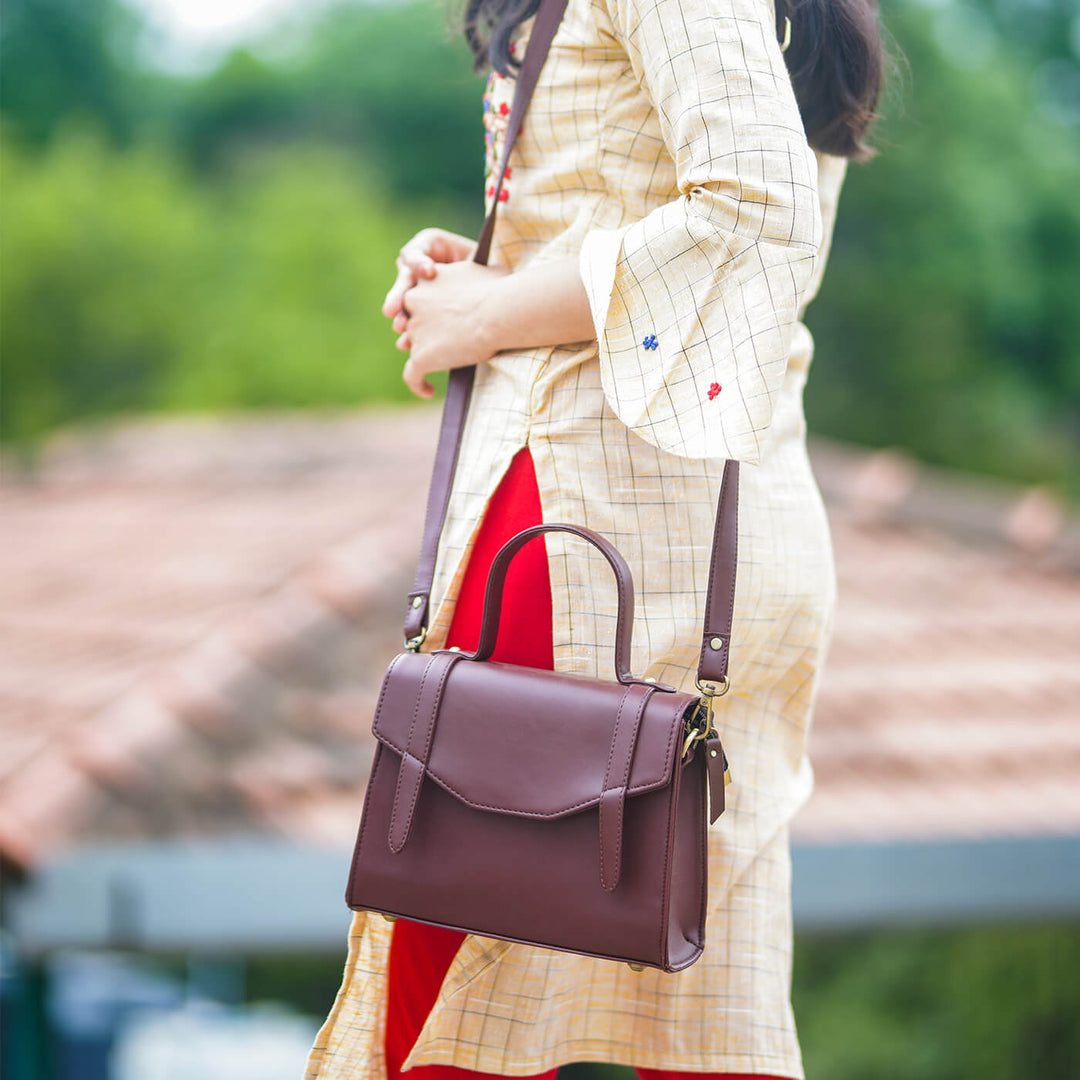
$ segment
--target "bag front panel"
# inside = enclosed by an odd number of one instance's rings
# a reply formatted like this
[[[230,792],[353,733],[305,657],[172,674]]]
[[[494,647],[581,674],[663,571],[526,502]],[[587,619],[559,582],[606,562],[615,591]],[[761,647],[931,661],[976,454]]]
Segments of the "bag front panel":
[[[700,805],[701,779],[694,762],[679,773],[696,774],[687,785],[674,783],[626,801],[620,881],[612,893],[600,887],[599,814],[595,808],[553,820],[529,820],[472,809],[431,781],[424,782],[409,840],[398,854],[391,852],[388,837],[401,758],[380,746],[371,778],[347,895],[350,908],[383,912],[498,938],[669,968],[668,937],[682,961],[685,957],[687,905],[700,909],[704,883],[702,860],[686,859],[686,850],[699,849],[702,839],[673,842],[672,827],[680,788]],[[679,820],[679,832],[700,829],[704,819],[692,813]],[[670,917],[667,908],[674,897],[680,914]]]

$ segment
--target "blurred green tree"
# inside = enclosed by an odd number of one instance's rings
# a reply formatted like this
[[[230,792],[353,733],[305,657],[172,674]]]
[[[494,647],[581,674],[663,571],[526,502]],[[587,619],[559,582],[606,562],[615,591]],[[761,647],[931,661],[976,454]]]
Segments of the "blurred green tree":
[[[347,152],[321,146],[249,155],[229,180],[212,185],[196,183],[176,153],[152,144],[117,153],[100,132],[75,124],[59,131],[45,151],[29,151],[5,134],[0,160],[5,266],[0,288],[4,317],[0,330],[5,392],[0,400],[0,420],[5,438],[28,448],[44,431],[73,419],[134,409],[312,405],[406,398],[392,332],[378,309],[391,280],[396,249],[417,223],[390,204]]]
[[[0,11],[0,103],[4,116],[18,127],[24,139],[40,143],[49,139],[63,120],[76,114],[94,120],[118,142],[125,142],[131,137],[137,105],[132,89],[131,54],[139,23],[132,11],[117,0],[6,0]]]
[[[127,132],[136,143],[168,146],[175,206],[201,206],[232,239],[233,251],[197,255],[208,307],[194,309],[220,350],[200,359],[177,328],[165,330],[152,298],[128,306],[125,330],[98,326],[99,345],[80,347],[81,367],[41,362],[39,378],[59,380],[48,395],[70,402],[48,424],[124,401],[127,406],[298,403],[399,393],[394,383],[325,381],[316,392],[313,367],[285,364],[252,378],[253,355],[268,357],[266,339],[299,341],[305,311],[311,312],[310,340],[345,341],[354,330],[353,308],[322,293],[312,253],[356,241],[374,269],[355,310],[377,307],[392,252],[415,226],[437,222],[469,233],[479,227],[482,154],[478,79],[440,0],[338,5],[282,38],[234,52],[206,76],[178,78],[125,69],[137,33],[112,0],[88,0],[68,26],[61,17],[77,0],[19,0],[4,10],[2,107],[12,143],[46,144],[89,113],[114,144]],[[818,347],[805,405],[812,430],[871,445],[899,444],[938,464],[1051,483],[1080,498],[1080,199],[1080,0],[896,0],[884,10],[897,64],[878,137],[879,158],[849,171],[825,285],[807,314]],[[49,267],[48,247],[32,252],[35,237],[13,220],[5,192],[4,222],[27,264],[3,290],[6,305],[35,273],[45,278],[67,275],[69,296],[78,292],[73,275],[99,258],[74,249],[78,238],[132,257],[133,289],[178,272],[163,265],[157,274],[152,245],[136,254],[120,207],[91,204],[81,211],[99,220],[72,233],[64,274]],[[317,237],[326,208],[345,205],[349,159],[359,162],[355,191],[387,231]],[[8,401],[6,434],[48,426],[37,399]],[[239,269],[242,258],[260,259],[291,244],[293,262],[316,276],[289,271],[284,261]],[[34,168],[58,169],[58,157],[20,157],[14,175],[29,188]],[[155,349],[175,359],[150,365],[156,375],[115,376]],[[14,349],[45,347],[22,330],[6,336]],[[30,369],[35,360],[8,351],[6,364]],[[98,188],[95,199],[114,200],[122,185]],[[85,284],[87,297],[100,290],[106,277]],[[358,289],[366,270],[345,270]],[[257,309],[272,294],[274,310]]]
[[[985,9],[952,5],[931,8],[904,3],[887,20],[903,50],[911,75],[894,83],[877,140],[882,155],[870,164],[851,168],[841,199],[835,241],[821,293],[807,312],[818,350],[806,397],[810,428],[860,443],[907,445],[925,460],[1025,479],[1045,478],[1080,494],[1080,306],[1075,299],[1080,281],[1080,203],[1075,196],[1080,170],[1080,139],[1060,118],[1040,112],[1032,92],[1033,68],[1023,49],[1008,49]]]

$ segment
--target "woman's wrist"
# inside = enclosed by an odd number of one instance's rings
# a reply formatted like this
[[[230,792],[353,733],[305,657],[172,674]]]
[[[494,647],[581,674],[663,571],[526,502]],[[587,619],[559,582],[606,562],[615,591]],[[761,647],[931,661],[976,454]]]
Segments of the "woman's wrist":
[[[513,307],[514,291],[512,284],[512,274],[507,273],[491,280],[478,305],[476,317],[477,335],[484,351],[491,356],[520,344],[514,340],[511,312]]]
[[[596,335],[576,256],[569,256],[545,264],[493,278],[478,305],[476,324],[479,344],[492,355],[511,349],[523,349],[588,341]]]

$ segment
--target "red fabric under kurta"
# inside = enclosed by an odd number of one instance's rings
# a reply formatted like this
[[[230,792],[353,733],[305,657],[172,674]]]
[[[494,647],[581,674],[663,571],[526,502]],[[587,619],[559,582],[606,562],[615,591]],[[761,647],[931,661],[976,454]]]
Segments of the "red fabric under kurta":
[[[389,1080],[402,1080],[401,1066],[420,1033],[449,968],[465,935],[459,932],[398,919],[391,940],[385,1049]],[[479,531],[462,584],[446,644],[474,650],[479,640],[488,570],[500,547],[518,532],[542,521],[540,499],[532,460],[527,447],[517,453],[492,498]],[[499,635],[492,659],[542,669],[553,669],[551,598],[546,552],[542,538],[528,543],[515,557],[506,575]],[[418,1080],[469,1080],[490,1075],[449,1066],[427,1065],[410,1070],[407,1075]],[[685,1080],[691,1076],[711,1080],[752,1080],[730,1074],[690,1074],[638,1068],[640,1080]],[[554,1080],[557,1069],[539,1075],[539,1080]],[[780,1080],[774,1077],[757,1076],[754,1080]]]

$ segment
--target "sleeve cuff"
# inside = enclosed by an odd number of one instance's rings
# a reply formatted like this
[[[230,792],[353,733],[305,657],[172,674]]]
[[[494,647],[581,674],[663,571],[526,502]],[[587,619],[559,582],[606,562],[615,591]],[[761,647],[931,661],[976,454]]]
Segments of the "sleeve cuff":
[[[814,267],[814,250],[722,233],[688,208],[690,197],[663,205],[640,221],[619,229],[594,229],[585,234],[579,267],[596,328],[604,396],[617,417],[636,435],[665,452],[688,458],[729,459],[758,464],[786,367],[797,316],[798,300]]]

